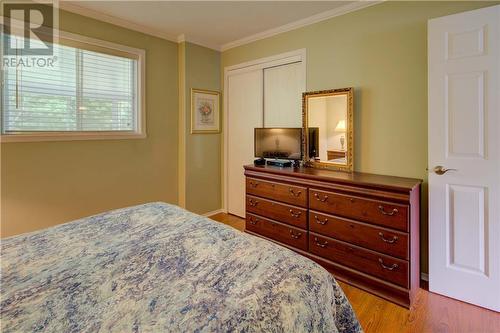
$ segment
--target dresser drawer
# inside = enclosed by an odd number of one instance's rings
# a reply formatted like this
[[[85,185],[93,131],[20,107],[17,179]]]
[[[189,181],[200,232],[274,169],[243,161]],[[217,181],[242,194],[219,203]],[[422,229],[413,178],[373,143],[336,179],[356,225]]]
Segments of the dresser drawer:
[[[310,209],[345,217],[354,218],[363,221],[405,231],[408,231],[408,206],[352,196],[345,195],[331,192],[309,189],[309,201]]]
[[[246,193],[267,198],[303,207],[307,207],[307,188],[304,187],[294,186],[283,183],[265,181],[253,178],[246,178]]]
[[[343,265],[351,267],[357,270],[383,279],[387,281],[407,288],[409,283],[408,268],[408,262],[403,260],[391,257],[375,252],[319,235],[311,232],[309,235],[309,252],[320,256]]]
[[[309,211],[309,230],[323,235],[347,242],[403,259],[408,260],[409,256],[408,247],[408,234],[374,226],[339,217],[328,215],[313,211]]]
[[[253,213],[282,222],[305,229],[307,229],[307,210],[302,208],[284,204],[269,200],[249,195],[246,195],[246,210]]]
[[[277,241],[294,247],[302,250],[307,251],[307,231],[267,219],[262,217],[247,213],[246,216],[246,230],[253,232]]]

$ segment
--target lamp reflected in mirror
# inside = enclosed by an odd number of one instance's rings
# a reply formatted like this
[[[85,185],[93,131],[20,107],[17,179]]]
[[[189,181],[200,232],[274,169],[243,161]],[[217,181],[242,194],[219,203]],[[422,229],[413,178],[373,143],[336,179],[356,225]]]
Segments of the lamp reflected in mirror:
[[[338,132],[345,133],[346,129],[345,120],[340,120],[337,124],[335,131]],[[344,135],[341,135],[340,138],[341,150],[345,150],[344,149],[345,138]]]

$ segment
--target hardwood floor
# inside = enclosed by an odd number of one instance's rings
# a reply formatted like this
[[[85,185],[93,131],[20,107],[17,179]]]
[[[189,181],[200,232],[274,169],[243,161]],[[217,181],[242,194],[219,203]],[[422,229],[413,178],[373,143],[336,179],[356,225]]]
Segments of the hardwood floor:
[[[360,323],[366,333],[379,332],[383,333],[416,332],[491,333],[500,333],[500,314],[478,307],[420,289],[414,306],[408,310],[350,285],[339,281],[339,283],[352,305]],[[232,215],[222,213],[210,217],[215,220],[231,226],[244,232],[245,220]]]
[[[223,223],[233,227],[241,231],[244,231],[245,227],[245,220],[239,217],[232,215],[224,213],[220,213],[209,217],[212,219]]]

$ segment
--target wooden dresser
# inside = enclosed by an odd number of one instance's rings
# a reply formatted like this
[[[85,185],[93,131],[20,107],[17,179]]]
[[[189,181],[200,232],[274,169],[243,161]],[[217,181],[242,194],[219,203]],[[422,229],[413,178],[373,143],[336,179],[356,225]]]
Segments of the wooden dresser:
[[[420,188],[421,180],[361,173],[351,173],[309,168],[285,168],[245,165],[246,187],[246,232],[274,241],[314,260],[330,271],[339,279],[406,307],[410,306],[419,287],[420,276],[419,261],[419,232]]]
[[[346,151],[342,150],[327,150],[327,159],[330,160],[342,158],[346,158]]]

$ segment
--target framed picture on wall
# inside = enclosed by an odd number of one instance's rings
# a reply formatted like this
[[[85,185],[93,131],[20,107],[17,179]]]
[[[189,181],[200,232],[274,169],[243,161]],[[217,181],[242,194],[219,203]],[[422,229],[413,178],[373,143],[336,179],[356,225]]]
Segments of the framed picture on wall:
[[[198,133],[220,133],[220,92],[198,89],[191,89],[191,133],[195,134]]]

